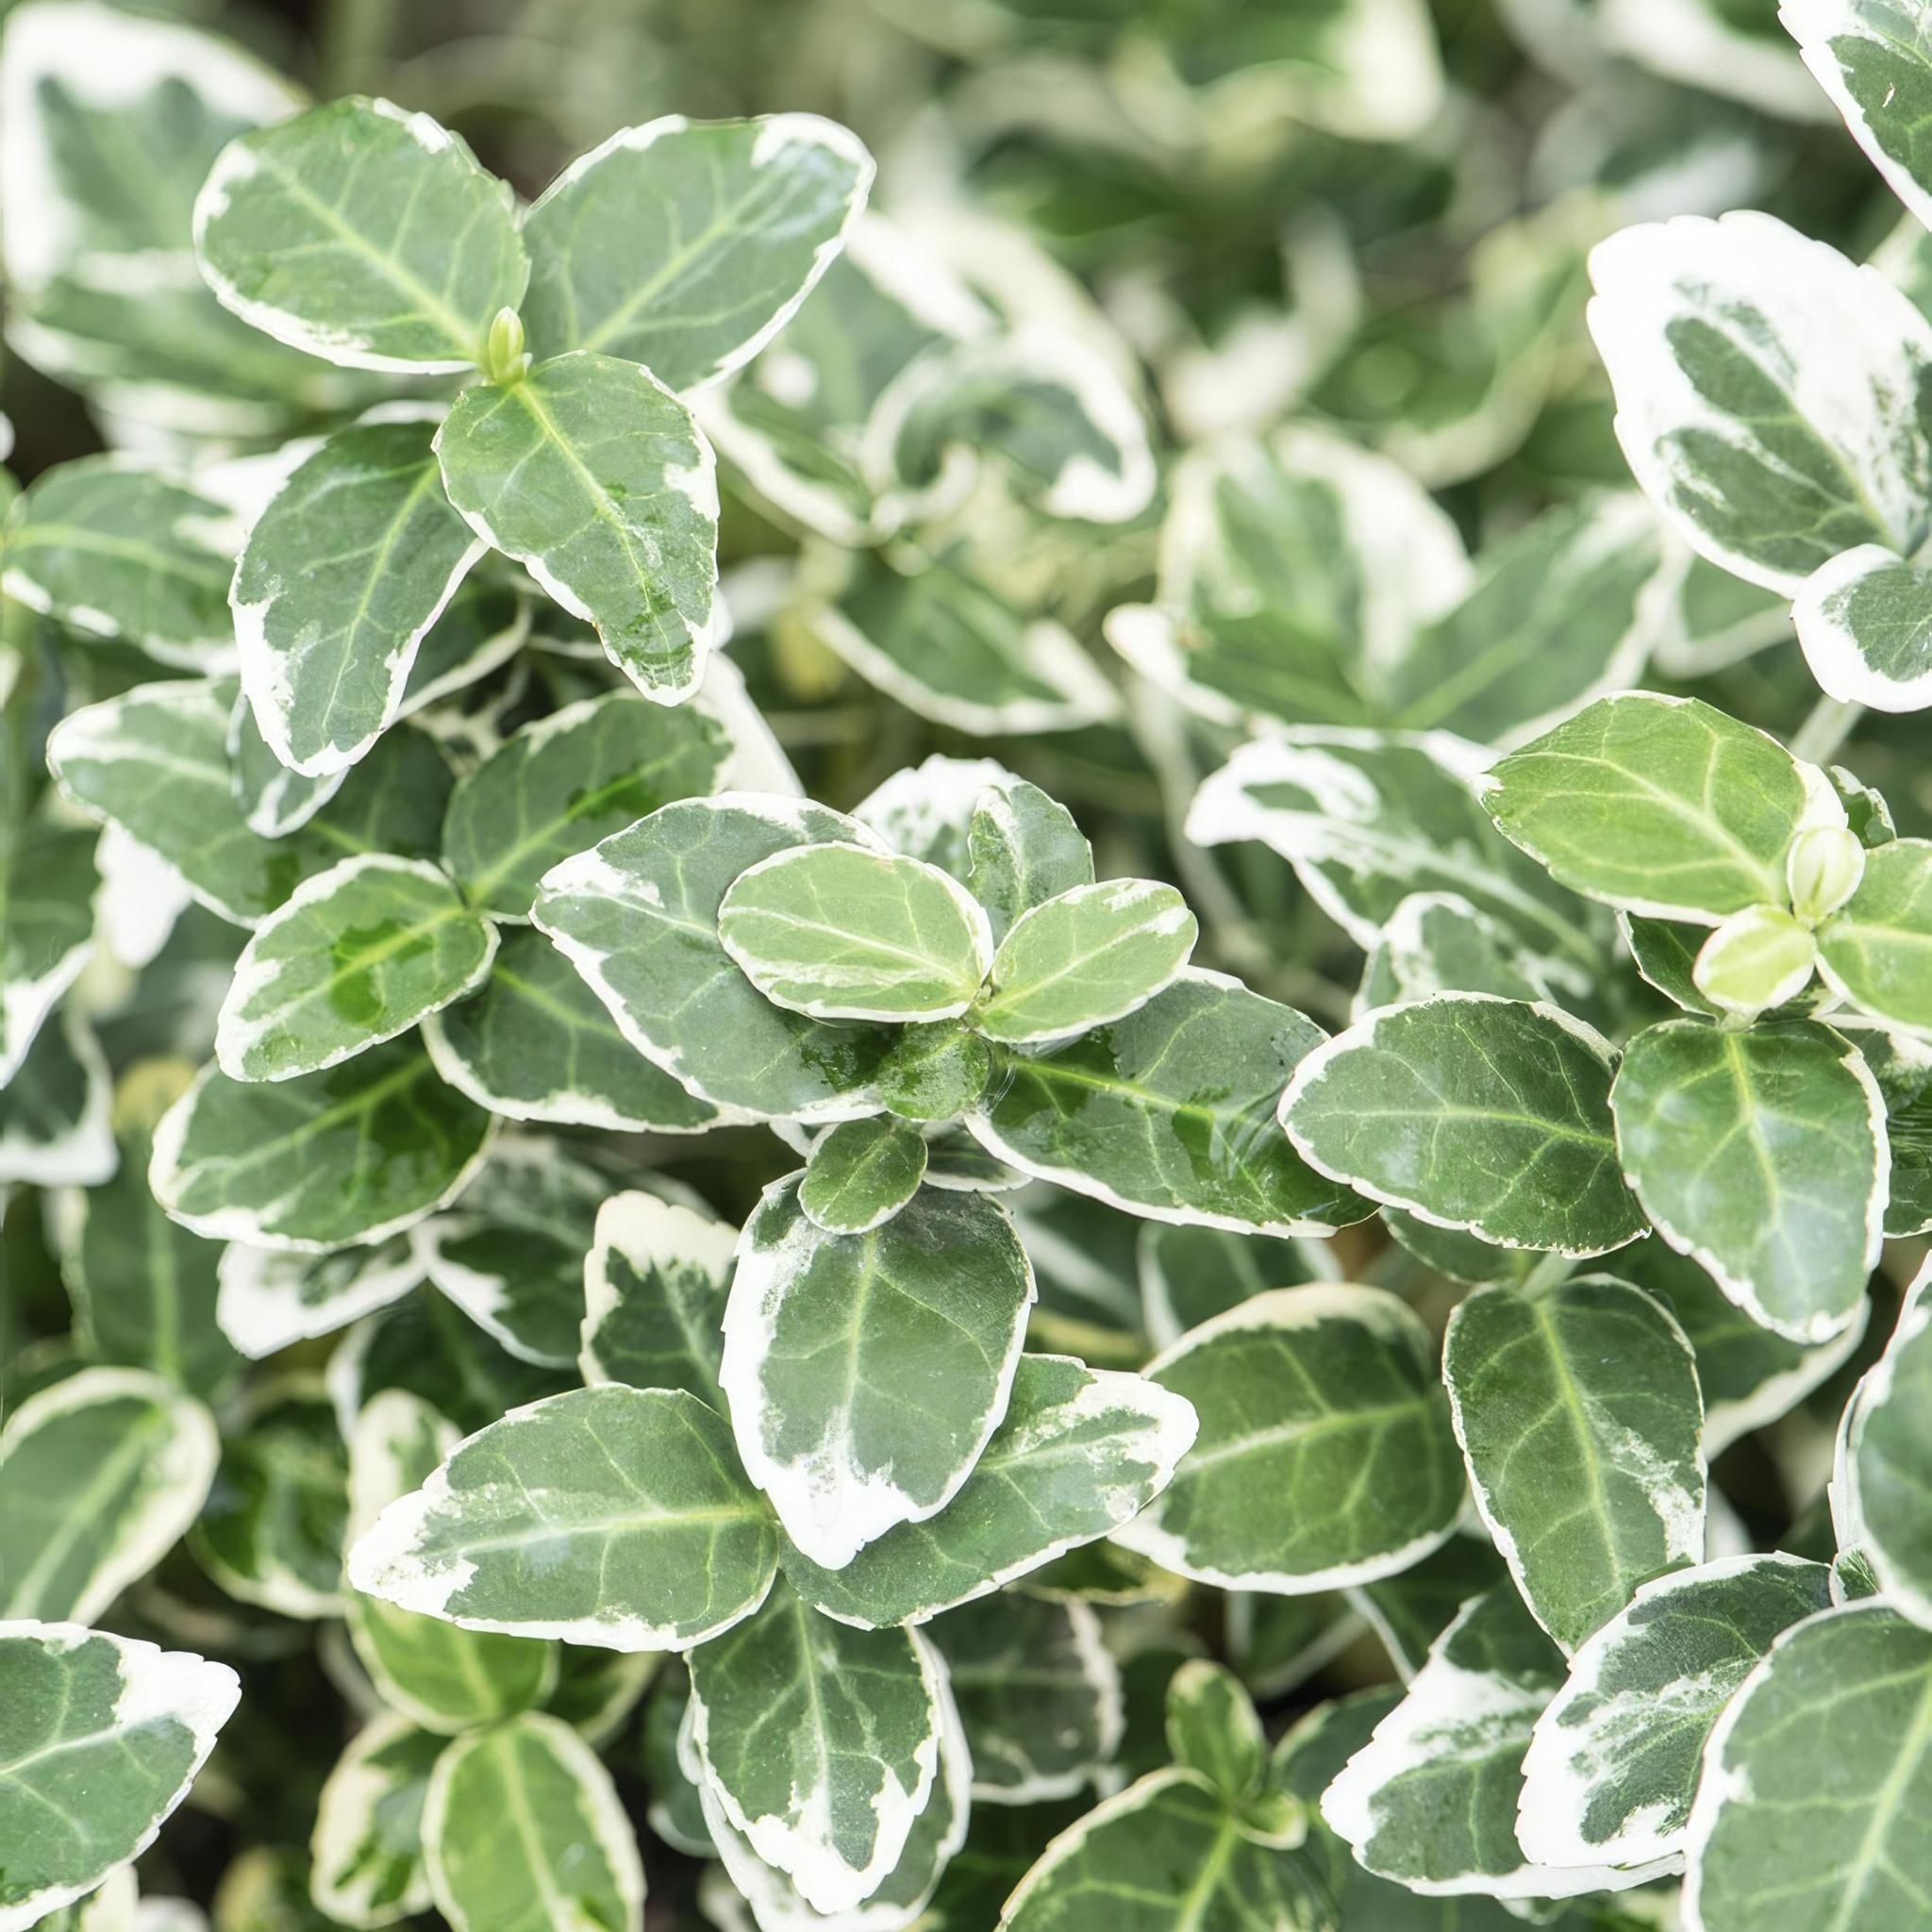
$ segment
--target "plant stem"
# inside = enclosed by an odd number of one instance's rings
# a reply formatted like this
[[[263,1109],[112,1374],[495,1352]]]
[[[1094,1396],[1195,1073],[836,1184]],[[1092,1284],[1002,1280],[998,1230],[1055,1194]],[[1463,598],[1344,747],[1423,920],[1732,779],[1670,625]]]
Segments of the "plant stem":
[[[1543,1290],[1554,1287],[1568,1277],[1577,1266],[1575,1258],[1557,1253],[1552,1252],[1544,1254],[1523,1283],[1520,1291],[1526,1296],[1531,1296]]]
[[[1793,756],[1813,764],[1829,760],[1850,736],[1864,714],[1865,706],[1821,695],[1789,745]]]

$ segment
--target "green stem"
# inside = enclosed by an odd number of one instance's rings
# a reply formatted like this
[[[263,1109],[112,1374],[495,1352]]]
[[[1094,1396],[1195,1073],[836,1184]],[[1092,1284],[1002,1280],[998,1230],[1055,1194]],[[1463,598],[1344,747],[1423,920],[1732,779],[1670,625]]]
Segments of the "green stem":
[[[1553,1252],[1544,1254],[1523,1282],[1520,1291],[1527,1297],[1563,1282],[1574,1271],[1577,1264],[1574,1257]]]
[[[1793,757],[1813,763],[1823,763],[1831,758],[1850,736],[1864,714],[1865,707],[1822,694],[1789,745]]]

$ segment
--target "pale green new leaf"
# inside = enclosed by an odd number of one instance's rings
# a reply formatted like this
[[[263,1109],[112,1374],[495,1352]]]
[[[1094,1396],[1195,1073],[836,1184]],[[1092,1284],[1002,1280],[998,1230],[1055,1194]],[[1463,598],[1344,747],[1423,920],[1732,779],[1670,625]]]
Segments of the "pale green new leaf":
[[[1504,1286],[1479,1290],[1456,1307],[1444,1340],[1443,1376],[1478,1507],[1531,1610],[1567,1655],[1626,1606],[1640,1581],[1698,1559],[1704,1548],[1706,1474],[1701,1443],[1703,1413],[1692,1349],[1674,1320],[1642,1291],[1606,1277],[1584,1277],[1527,1294]]]
[[[775,1573],[777,1535],[769,1512],[735,1463],[728,1428],[715,1412],[687,1393],[610,1386],[564,1392],[521,1407],[462,1442],[423,1487],[388,1507],[350,1552],[350,1579],[357,1589],[472,1629],[552,1637],[618,1650],[685,1649],[715,1636],[757,1609]]]
[[[595,626],[609,659],[656,703],[677,704],[697,689],[716,623],[718,500],[713,454],[684,407],[646,369],[608,356],[577,351],[542,361],[505,388],[476,385],[461,392],[435,441],[448,496],[479,537],[524,564],[558,603]]]
[[[1007,1805],[1026,1805],[1074,1796],[1090,1786],[1111,1760],[1120,1742],[1124,1721],[1120,1669],[1103,1641],[1100,1622],[1091,1607],[1014,1594],[957,1609],[932,1627],[932,1640],[943,1661],[972,1753],[974,1800]]]
[[[491,319],[522,298],[530,270],[517,231],[511,191],[481,169],[466,144],[425,115],[406,113],[385,101],[353,97],[334,101],[235,141],[219,156],[194,205],[194,241],[204,276],[223,305],[275,339],[343,367],[406,372],[457,372],[481,360]]]
[[[1507,1581],[1465,1604],[1433,1646],[1407,1693],[1322,1795],[1323,1818],[1368,1871],[1424,1895],[1552,1899],[1633,1884],[1657,1874],[1657,1867],[1623,1872],[1605,1864],[1541,1866],[1526,1859],[1516,1835],[1518,1805],[1524,1789],[1521,1766],[1536,1722],[1564,1681],[1564,1660]]]
[[[836,1570],[893,1526],[932,1517],[958,1492],[1005,1413],[1035,1288],[1032,1270],[1008,1214],[989,1196],[927,1189],[884,1225],[859,1236],[824,1234],[801,1210],[796,1176],[770,1187],[744,1229],[725,1316],[722,1381],[745,1471],[766,1493],[791,1541],[815,1561]]]
[[[1707,1738],[1733,1694],[1783,1629],[1831,1606],[1827,1567],[1781,1554],[1730,1557],[1657,1578],[1639,1589],[1634,1601],[1575,1651],[1565,1686],[1537,1721],[1524,1763],[1517,1835],[1529,1856],[1543,1863],[1641,1865],[1681,1854]]]
[[[1932,326],[1887,277],[1758,212],[1733,212],[1717,221],[1692,216],[1624,228],[1592,251],[1590,325],[1617,397],[1617,434],[1641,487],[1704,557],[1751,581],[1793,595],[1809,573],[1844,551],[1874,541],[1908,557],[1924,537],[1932,450],[1917,404],[1932,358]]]
[[[824,843],[784,850],[741,873],[724,896],[717,920],[720,942],[760,992],[782,1008],[815,1018],[927,1022],[959,1016],[974,1002],[991,962],[992,947],[987,915],[958,882],[937,867],[901,854],[881,854],[850,843]]]
[[[1918,1932],[1931,1924],[1932,1769],[1932,1632],[1908,1622],[1882,1601],[1870,1600],[1823,1613],[1787,1631],[1732,1700],[1710,1738],[1688,1829],[1689,1857],[1684,1896],[1685,1923],[1705,1932],[1846,1932],[1853,1927]]]
[[[243,685],[262,736],[281,762],[312,778],[345,769],[361,757],[399,712],[419,647],[483,548],[444,497],[432,442],[436,419],[431,415],[355,425],[330,438],[292,472],[252,527],[235,572],[230,598]]]
[[[1465,1485],[1427,1332],[1404,1304],[1381,1290],[1319,1283],[1259,1294],[1186,1335],[1147,1364],[1148,1379],[1188,1400],[1199,1419],[1199,1434],[1167,1488],[1114,1536],[1116,1541],[1178,1574],[1227,1588],[1305,1595],[1400,1572],[1448,1538],[1464,1502]]]
[[[117,457],[95,457],[58,466],[38,478],[13,504],[3,527],[5,595],[95,637],[125,640],[165,665],[191,671],[226,668],[234,662],[235,638],[226,600],[237,536],[227,507],[188,483]]]
[[[920,1622],[996,1590],[1127,1523],[1167,1484],[1196,1432],[1195,1417],[1187,1401],[1155,1382],[1132,1374],[1091,1369],[1071,1357],[1027,1354],[1017,1363],[1007,1414],[958,1493],[935,1517],[889,1529],[839,1569],[824,1569],[787,1541],[781,1554],[788,1578],[802,1596],[826,1614],[866,1628]]]
[[[691,1208],[641,1190],[612,1194],[597,1208],[592,1244],[584,1268],[584,1307],[579,1360],[586,1383],[685,1391],[722,1412],[724,1407],[717,1380],[723,1351],[722,1322],[738,1231]]]
[[[92,1891],[114,1870],[145,1850],[190,1787],[240,1698],[240,1682],[228,1666],[61,1622],[0,1622],[0,1840],[8,1848],[0,1885],[0,1932],[22,1932]]]
[[[845,128],[811,114],[785,114],[748,120],[693,124],[675,114],[621,131],[569,166],[529,209],[522,228],[532,273],[523,316],[541,355],[585,348],[642,363],[669,388],[683,391],[716,380],[745,362],[787,322],[837,253],[845,225],[864,202],[874,172],[870,155]]]
[[[1752,1318],[1794,1341],[1816,1344],[1842,1332],[1855,1318],[1882,1241],[1887,1190],[1884,1099],[1859,1057],[1839,1035],[1809,1020],[1766,1023],[1729,1032],[1688,1018],[1663,1022],[1638,1034],[1627,1045],[1611,1094],[1620,1159],[1640,1201],[1666,1242],[1698,1262]]]
[[[473,904],[500,918],[526,918],[544,872],[674,800],[711,791],[730,751],[721,723],[693,705],[666,710],[621,691],[566,706],[512,734],[493,755],[456,785],[444,822],[444,860]]]
[[[513,1120],[625,1131],[692,1134],[720,1119],[720,1109],[695,1095],[637,1049],[567,958],[540,931],[504,931],[482,991],[425,1019],[422,1037],[442,1078],[491,1111]]]
[[[708,1786],[760,1858],[783,1872],[815,1910],[830,1914],[856,1908],[892,1872],[933,1790],[939,1757],[942,1668],[922,1634],[908,1630],[860,1631],[821,1616],[780,1581],[757,1614],[691,1655],[692,1736]]]
[[[1302,1059],[1281,1099],[1279,1120],[1295,1147],[1313,1167],[1380,1201],[1444,1227],[1466,1229],[1497,1245],[1587,1256],[1612,1251],[1642,1231],[1642,1218],[1619,1169],[1610,1111],[1611,1055],[1607,1041],[1557,1008],[1455,992],[1373,1012]]]
[[[539,1136],[507,1135],[497,1141],[476,1187],[457,1206],[418,1224],[410,1234],[428,1279],[508,1352],[538,1366],[567,1369],[576,1361],[584,1307],[585,1268],[597,1214],[613,1189],[609,1172],[584,1158],[583,1146]]]
[[[1219,974],[1190,968],[1144,1005],[1124,1018],[1039,1054],[1000,1054],[987,1097],[965,1118],[968,1128],[988,1151],[1014,1167],[1134,1214],[1247,1233],[1321,1235],[1366,1216],[1366,1203],[1308,1167],[1272,1124],[1282,1085],[1324,1036],[1313,1022]]]
[[[429,862],[372,854],[353,858],[306,881],[257,930],[240,958],[216,1026],[216,1055],[224,1073],[237,1081],[281,1081],[330,1068],[409,1029],[423,1018],[475,989],[487,974],[497,945],[495,928],[469,908],[444,874]]]
[[[967,834],[968,870],[964,882],[987,912],[995,942],[1003,941],[1012,924],[1024,912],[1093,880],[1092,850],[1069,811],[1039,788],[1022,779],[1008,777],[990,783],[974,800]]]
[[[1256,1792],[1262,1776],[1267,1751],[1265,1735],[1249,1695],[1232,1671],[1205,1659],[1192,1659],[1177,1670],[1167,1690],[1165,1727],[1168,1744],[1175,1762],[1206,1776],[1230,1803],[1239,1804]]]
[[[283,1616],[319,1621],[342,1613],[342,1553],[348,1520],[348,1457],[335,1413],[319,1377],[291,1376],[253,1386],[232,1416],[233,1431],[224,1443],[213,1491],[189,1539],[196,1559],[230,1596]]]
[[[1862,1383],[1847,1414],[1833,1503],[1842,1515],[1840,1543],[1866,1556],[1888,1599],[1921,1624],[1932,1625],[1932,1531],[1928,1528],[1924,1498],[1932,1458],[1932,1301],[1926,1295],[1927,1276],[1922,1271],[1883,1357]]]
[[[1843,824],[1843,809],[1817,769],[1802,765],[1770,737],[1699,701],[1635,691],[1600,700],[1495,765],[1483,781],[1483,801],[1503,831],[1575,891],[1653,917],[1711,926],[1749,906],[1787,904],[1786,856],[1797,832],[1814,825]]]
[[[814,1144],[807,1170],[799,1185],[798,1204],[813,1225],[830,1234],[859,1235],[883,1225],[910,1202],[926,1174],[927,1143],[915,1126],[884,1115],[834,1124]]]
[[[1817,936],[1820,971],[1835,990],[1880,1019],[1917,1034],[1932,1034],[1932,841],[1900,838],[1866,854],[1862,881],[1847,904],[1823,925]]]
[[[447,1747],[432,1773],[423,1817],[424,1854],[436,1907],[458,1932],[557,1932],[563,1927],[600,1927],[602,1932],[641,1932],[645,1880],[635,1834],[607,1769],[575,1731],[554,1717],[526,1712],[499,1726],[466,1736]]]
[[[495,1127],[494,1118],[440,1080],[427,1056],[411,1041],[386,1043],[323,1072],[274,1083],[242,1083],[208,1066],[158,1125],[149,1181],[168,1213],[197,1232],[217,1239],[309,1253],[376,1242],[447,1205],[475,1177]]]
[[[973,1012],[974,1029],[1008,1045],[1038,1043],[1116,1021],[1142,1006],[1180,973],[1192,950],[1199,927],[1178,891],[1148,880],[1119,880],[1078,886],[1020,914],[997,948],[986,994]]]
[[[205,1407],[148,1370],[90,1367],[52,1385],[15,1406],[0,1437],[0,1616],[89,1623],[103,1613],[124,1589],[154,1568],[195,1520],[214,1476],[219,1451],[213,1419]]]
[[[431,1773],[446,1740],[386,1711],[375,1716],[347,1743],[324,1783],[318,1800],[311,1846],[311,1893],[318,1907],[332,1921],[369,1931],[429,1910],[433,1902],[423,1857],[421,1824]]]
[[[1419,891],[1454,891],[1495,921],[1545,973],[1571,987],[1588,986],[1602,969],[1599,946],[1574,900],[1554,884],[1544,869],[1501,836],[1474,794],[1481,754],[1443,733],[1412,734],[1301,728],[1246,743],[1199,788],[1188,813],[1185,836],[1202,845],[1257,839],[1289,860],[1310,895],[1365,950],[1372,948],[1402,901]]]
[[[855,821],[813,805],[747,793],[723,793],[711,798],[675,803],[547,874],[531,915],[599,996],[627,1039],[653,1062],[711,1103],[764,1116],[817,1121],[870,1111],[865,1091],[892,1038],[884,1030],[824,1024],[775,1007],[749,983],[716,936],[719,907],[731,884],[749,867],[779,851],[839,838],[874,847],[874,836]]]

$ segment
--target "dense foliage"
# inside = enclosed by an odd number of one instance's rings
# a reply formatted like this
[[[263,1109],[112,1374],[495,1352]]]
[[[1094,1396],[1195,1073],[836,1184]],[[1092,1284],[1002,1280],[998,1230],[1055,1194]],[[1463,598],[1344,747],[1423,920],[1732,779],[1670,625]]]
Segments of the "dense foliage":
[[[78,0],[20,0],[0,11],[9,442],[0,586],[0,1932],[362,1932],[435,1913],[456,1932],[1420,1932],[1932,1929],[1932,0],[1563,0],[853,4],[329,8],[315,49],[241,11],[212,24]]]

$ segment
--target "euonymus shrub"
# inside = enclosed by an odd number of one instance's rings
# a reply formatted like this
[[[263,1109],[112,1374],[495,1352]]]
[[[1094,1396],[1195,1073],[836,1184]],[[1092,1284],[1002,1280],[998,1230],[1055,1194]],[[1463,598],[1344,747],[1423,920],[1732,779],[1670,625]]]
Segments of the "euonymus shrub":
[[[1204,442],[1171,466],[1151,576],[1134,548],[1158,482],[1129,356],[1062,287],[991,250],[976,281],[862,208],[874,166],[851,134],[808,115],[621,131],[524,208],[445,127],[371,99],[311,108],[230,46],[169,23],[31,0],[7,19],[8,228],[21,345],[125,433],[22,491],[5,525],[6,816],[0,1180],[34,1190],[75,1311],[71,1336],[19,1351],[0,1453],[0,1928],[131,1924],[134,1860],[216,1753],[198,1802],[272,1780],[289,1810],[222,1880],[219,1928],[441,1917],[458,1932],[641,1928],[649,1866],[724,1928],[1367,1932],[1540,1921],[1874,1932],[1932,1924],[1932,1355],[1922,1272],[1882,1352],[1870,1281],[1932,1224],[1932,850],[1837,758],[1861,707],[1928,700],[1926,324],[1893,286],[1761,216],[1630,228],[1597,250],[1595,324],[1638,483],[1703,562],[1786,597],[1826,700],[1790,747],[1701,698],[1638,689],[1653,653],[1697,658],[1696,574],[1638,494],[1562,502],[1476,549],[1395,461],[1312,427]],[[1128,717],[1161,788],[1193,790],[1175,888],[1106,865],[1049,791],[957,743],[837,808],[810,800],[728,654],[713,449],[800,549],[780,598],[744,575],[741,609],[954,734],[1074,733]],[[1333,1030],[1193,956],[1242,916],[1205,850],[1261,843],[1365,957]],[[1915,208],[1932,32],[1917,7],[1788,7],[1807,62]],[[1710,1457],[1793,1412],[1857,1361],[1822,1506],[1762,1551],[1707,1477]],[[248,1728],[307,1625],[351,1721],[311,1783],[249,1758]],[[1400,1681],[1260,1721],[1367,1628]],[[1125,701],[1044,593],[1074,548],[1125,674]],[[683,1146],[757,1144],[744,1217],[667,1172]],[[130,196],[116,134],[151,128],[160,167]]]

